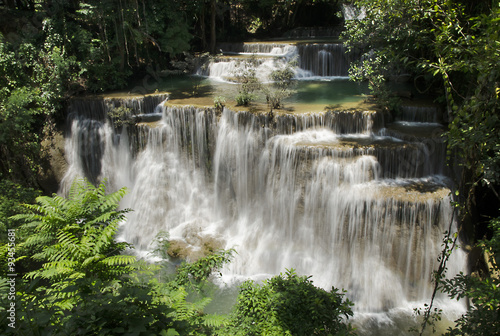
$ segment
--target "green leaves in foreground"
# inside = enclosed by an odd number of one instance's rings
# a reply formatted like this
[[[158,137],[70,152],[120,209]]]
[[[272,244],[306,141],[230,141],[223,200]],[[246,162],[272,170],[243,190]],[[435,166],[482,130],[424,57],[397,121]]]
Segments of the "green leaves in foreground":
[[[120,201],[126,192],[125,188],[106,195],[106,188],[103,183],[97,188],[85,180],[74,183],[67,199],[60,196],[49,197],[43,196],[37,198],[37,205],[25,205],[33,213],[14,216],[15,219],[23,219],[28,222],[25,226],[30,228],[35,232],[25,241],[25,246],[36,252],[31,257],[36,261],[43,263],[43,267],[27,274],[28,279],[40,277],[52,281],[59,281],[63,279],[75,279],[87,277],[94,277],[103,280],[111,280],[130,271],[129,265],[135,261],[135,257],[120,254],[128,247],[128,243],[117,243],[114,239],[119,223],[125,219],[125,214],[130,210],[117,210]]]
[[[231,324],[220,335],[275,335],[351,335],[351,328],[346,321],[353,314],[351,309],[352,303],[334,288],[330,291],[315,287],[310,277],[297,275],[293,269],[265,281],[262,285],[258,285],[251,281],[245,282],[241,287]]]
[[[204,314],[203,309],[210,302],[210,298],[204,297],[194,302],[187,299],[189,294],[186,285],[204,283],[209,275],[230,260],[231,251],[207,256],[193,264],[186,264],[179,268],[179,273],[167,282],[157,281],[160,266],[137,261],[134,256],[122,254],[129,244],[114,240],[118,227],[129,210],[118,210],[119,202],[125,194],[125,188],[108,194],[104,183],[96,187],[86,181],[76,181],[68,196],[38,197],[36,205],[25,205],[30,213],[16,215],[12,219],[25,221],[24,229],[33,233],[25,239],[16,240],[16,261],[29,259],[29,272],[19,273],[16,282],[15,302],[11,300],[7,279],[0,277],[0,335],[35,335],[208,335],[227,320],[221,316]],[[15,328],[8,326],[9,312],[3,307],[10,307],[11,301],[16,305]],[[0,253],[6,254],[5,245],[0,245]]]

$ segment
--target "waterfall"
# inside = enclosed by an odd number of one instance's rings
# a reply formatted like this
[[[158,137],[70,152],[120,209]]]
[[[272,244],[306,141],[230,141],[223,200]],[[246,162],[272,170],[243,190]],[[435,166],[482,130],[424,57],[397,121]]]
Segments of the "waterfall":
[[[299,45],[299,61],[300,59],[299,67],[304,70],[310,73],[310,76],[328,77],[337,76],[337,77],[341,76],[345,77],[348,76],[348,72],[350,61],[345,52],[344,46],[340,43],[335,43],[331,44],[305,44]]]
[[[230,81],[244,62],[248,61],[250,56],[255,58],[249,63],[254,66],[258,78],[263,82],[269,81],[269,74],[274,70],[282,68],[291,60],[297,59],[298,63],[295,69],[295,77],[299,79],[347,77],[350,62],[358,57],[354,55],[347,55],[345,49],[341,43],[302,43],[298,44],[292,43],[247,43],[243,44],[224,44],[220,46],[226,50],[221,50],[225,56],[214,57],[197,70],[197,75],[204,76],[215,79]]]
[[[442,121],[442,114],[436,106],[420,106],[404,105],[400,107],[400,114],[397,119],[413,122],[432,122],[436,123]]]
[[[106,103],[88,100],[73,104],[66,150],[70,157],[70,167],[62,188],[78,175],[84,175],[94,182],[107,178],[112,188],[129,187],[129,193],[121,205],[133,209],[121,229],[121,239],[133,244],[138,251],[148,252],[156,233],[168,230],[172,241],[187,259],[193,260],[200,256],[207,245],[223,248],[236,248],[237,254],[234,261],[225,267],[223,280],[230,284],[249,278],[259,280],[293,268],[300,274],[312,275],[315,284],[325,288],[333,286],[346,289],[348,297],[355,303],[356,319],[368,325],[375,315],[386,319],[402,310],[409,316],[414,306],[429,300],[432,293],[432,271],[436,269],[444,232],[450,228],[455,232],[450,195],[451,184],[445,176],[441,155],[442,140],[418,135],[410,136],[406,125],[386,123],[382,114],[372,111],[328,111],[316,114],[285,114],[278,116],[258,116],[248,112],[236,112],[226,109],[218,116],[213,108],[174,107],[164,103],[138,109],[135,114],[161,113],[160,121],[117,128],[106,115]],[[449,274],[465,270],[463,251],[457,249],[448,264]],[[443,309],[452,306],[443,301]]]

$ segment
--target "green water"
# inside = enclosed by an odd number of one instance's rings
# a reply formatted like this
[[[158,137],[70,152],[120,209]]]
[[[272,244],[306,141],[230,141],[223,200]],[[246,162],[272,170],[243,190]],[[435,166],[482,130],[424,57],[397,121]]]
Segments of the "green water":
[[[325,106],[336,106],[348,103],[358,103],[366,100],[369,91],[366,83],[356,83],[346,79],[334,79],[332,80],[302,80],[296,81],[296,85],[294,89],[295,93],[285,100],[285,105],[294,107],[298,110],[302,110],[308,106],[315,106],[316,111],[320,106],[322,110]],[[155,88],[159,91],[165,91],[171,93],[170,98],[177,103],[184,104],[213,105],[214,97],[222,97],[226,101],[228,105],[234,104],[235,98],[241,85],[215,81],[210,79],[194,76],[175,76],[161,81]],[[265,96],[261,90],[253,93],[255,97],[254,103],[266,103]]]
[[[358,102],[364,100],[369,91],[366,83],[356,83],[346,79],[335,79],[337,80],[325,81],[298,81],[297,92],[290,100],[292,103],[305,104],[317,104],[332,105],[350,102]]]

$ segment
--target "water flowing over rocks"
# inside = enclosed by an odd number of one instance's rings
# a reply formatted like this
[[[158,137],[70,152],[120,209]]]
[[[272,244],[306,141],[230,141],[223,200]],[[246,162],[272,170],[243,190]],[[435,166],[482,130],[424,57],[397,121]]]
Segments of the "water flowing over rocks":
[[[75,177],[85,177],[94,183],[106,179],[112,190],[127,186],[130,191],[121,204],[133,210],[120,230],[120,238],[134,245],[139,253],[149,251],[157,234],[162,231],[169,232],[171,243],[168,252],[172,258],[194,260],[213,250],[235,248],[237,253],[234,261],[223,270],[223,280],[230,285],[249,278],[259,280],[293,268],[299,273],[313,276],[314,283],[327,289],[332,286],[346,288],[348,297],[355,303],[355,320],[362,334],[371,334],[376,329],[391,330],[403,315],[410,316],[414,307],[430,299],[433,288],[432,273],[436,268],[444,231],[457,231],[450,195],[453,188],[444,160],[443,114],[433,106],[410,104],[402,106],[395,115],[369,108],[350,109],[331,105],[320,111],[264,110],[258,113],[225,108],[221,110],[187,104],[173,105],[165,93],[146,96],[75,99],[70,106],[66,144],[67,169],[59,191],[64,194]],[[347,55],[341,43],[323,41],[294,43],[273,41],[266,43],[220,44],[221,54],[209,60],[197,70],[197,74],[215,81],[231,82],[240,67],[250,61],[262,83],[268,81],[271,72],[296,59],[295,78],[334,81],[347,76],[347,68],[357,55]],[[448,263],[449,275],[465,270],[465,254],[458,249]],[[453,315],[464,310],[463,303],[451,304],[439,297],[443,309]]]
[[[227,281],[248,278],[257,279],[282,272],[286,268],[295,268],[300,273],[312,275],[317,284],[326,288],[333,285],[347,289],[358,313],[379,313],[428,299],[432,291],[431,275],[436,266],[444,230],[457,230],[451,214],[450,183],[442,166],[442,138],[426,137],[397,122],[387,123],[380,111],[327,110],[322,113],[302,114],[254,114],[226,109],[219,115],[215,109],[189,106],[172,106],[166,101],[154,107],[124,100],[88,100],[74,101],[69,119],[70,129],[66,147],[70,167],[60,189],[65,191],[75,176],[84,176],[95,182],[106,179],[113,188],[127,186],[130,190],[122,206],[134,209],[122,227],[121,237],[141,251],[147,251],[158,232],[169,231],[172,240],[171,255],[194,260],[207,251],[220,248],[235,248],[238,253],[235,260],[223,272]],[[155,123],[140,122],[115,127],[106,113],[114,106],[129,106],[133,115],[161,115]],[[458,250],[448,265],[451,274],[464,269],[464,255]]]
[[[257,78],[263,82],[268,82],[270,73],[285,66],[289,61],[296,61],[295,78],[301,79],[347,77],[350,63],[360,57],[354,53],[348,56],[342,43],[334,42],[312,41],[299,43],[293,42],[242,43],[227,43],[219,45],[220,55],[212,58],[198,69],[196,74],[224,81],[233,81],[234,76],[242,66],[242,63],[250,64],[255,70]]]

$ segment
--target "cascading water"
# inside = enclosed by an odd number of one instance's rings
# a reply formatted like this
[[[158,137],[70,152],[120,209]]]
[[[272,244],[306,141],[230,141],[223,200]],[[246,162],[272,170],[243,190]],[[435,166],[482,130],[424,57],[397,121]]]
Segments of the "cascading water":
[[[196,258],[207,242],[222,248],[235,248],[238,253],[235,259],[224,271],[224,280],[230,282],[249,278],[262,279],[295,267],[298,273],[312,275],[317,285],[327,288],[333,285],[347,290],[361,324],[360,333],[376,319],[378,326],[396,311],[404,309],[407,315],[413,306],[429,299],[432,291],[431,275],[436,266],[444,230],[455,229],[452,218],[448,182],[432,159],[438,153],[424,142],[399,138],[388,129],[379,113],[335,111],[309,115],[257,116],[250,113],[225,110],[219,119],[212,108],[168,107],[163,102],[155,110],[163,115],[158,123],[136,125],[134,133],[125,127],[119,131],[104,115],[109,105],[92,101],[79,101],[73,105],[71,133],[67,143],[70,167],[62,189],[78,174],[96,182],[106,177],[113,188],[129,187],[130,191],[122,206],[134,209],[122,229],[121,238],[133,244],[140,251],[147,251],[158,231],[168,231],[173,241],[182,242],[187,257]],[[458,250],[448,265],[450,275],[464,269],[464,255]],[[138,109],[135,114],[154,112]],[[369,335],[377,328],[371,325]]]
[[[129,167],[131,163],[130,150],[127,127],[123,127],[119,133],[107,116],[119,107],[123,118],[140,115],[143,111],[149,111],[150,114],[154,113],[160,102],[166,99],[167,95],[151,95],[146,97],[123,99],[115,98],[77,99],[73,100],[69,109],[68,124],[70,136],[66,142],[65,152],[68,157],[69,167],[61,183],[61,192],[66,193],[74,178],[83,177],[94,183],[107,178],[112,185],[130,186],[131,180],[129,169],[116,170],[115,167]]]
[[[345,49],[341,43],[332,43],[330,44],[302,44],[298,46],[299,62],[299,67],[304,70],[311,76],[327,77],[340,76],[347,77],[350,60],[345,53]]]
[[[201,76],[222,80],[230,81],[235,75],[240,68],[242,63],[251,64],[255,69],[257,78],[263,82],[269,81],[269,74],[273,71],[284,67],[292,60],[297,60],[297,65],[295,68],[295,75],[296,79],[330,78],[347,77],[349,65],[354,58],[346,55],[344,47],[341,43],[310,43],[294,44],[258,43],[246,43],[233,45],[229,44],[221,45],[227,50],[220,50],[227,56],[220,56],[213,59],[198,69],[197,74]],[[249,55],[255,58],[249,63],[248,61]]]

